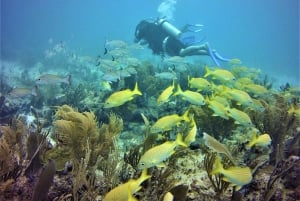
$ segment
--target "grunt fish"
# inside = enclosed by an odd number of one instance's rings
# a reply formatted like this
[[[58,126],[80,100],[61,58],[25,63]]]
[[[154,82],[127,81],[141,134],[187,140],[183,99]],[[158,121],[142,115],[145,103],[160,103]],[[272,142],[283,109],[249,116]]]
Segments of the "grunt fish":
[[[174,96],[179,95],[183,98],[182,99],[187,101],[191,103],[191,104],[200,105],[205,105],[205,101],[203,96],[200,93],[188,90],[182,91],[182,90],[179,84],[178,85],[177,92],[176,92],[173,94]]]
[[[43,75],[42,75],[36,79],[35,83],[39,85],[56,84],[63,83],[70,84],[71,82],[71,75],[65,76],[67,77],[62,77],[57,75],[51,74],[45,74]]]
[[[141,176],[137,179],[136,180],[132,179],[127,182],[116,187],[107,193],[104,198],[103,201],[126,201],[129,199],[127,198],[133,199],[132,196],[132,195],[141,189],[141,186],[140,186],[143,182],[151,177],[151,176],[147,174],[147,169],[144,169],[142,172]]]
[[[149,167],[159,166],[163,166],[163,161],[164,161],[170,157],[171,155],[175,153],[175,151],[174,149],[179,145],[186,147],[188,146],[182,141],[182,135],[178,133],[175,141],[168,141],[154,147],[148,150],[142,155],[138,164],[138,169],[151,168]]]
[[[215,162],[215,168],[211,173],[212,175],[217,174],[222,174],[223,176],[223,180],[231,183],[232,185],[237,186],[238,189],[242,187],[244,185],[249,184],[252,180],[252,175],[251,171],[249,167],[243,167],[233,166],[226,169],[225,170],[222,163],[218,155]]]
[[[127,89],[116,92],[110,95],[106,100],[104,104],[104,108],[109,108],[116,107],[122,105],[127,102],[133,100],[134,96],[137,95],[142,95],[142,92],[139,91],[137,82],[136,81],[134,90]]]
[[[170,97],[173,93],[174,87],[174,79],[172,84],[173,85],[171,85],[165,89],[163,91],[159,96],[157,99],[157,102],[159,105],[164,103],[168,102]]]
[[[38,89],[37,86],[32,87],[34,88],[27,88],[17,87],[11,90],[8,94],[9,97],[14,98],[21,98],[32,95],[32,96],[36,96],[38,95],[37,92]]]

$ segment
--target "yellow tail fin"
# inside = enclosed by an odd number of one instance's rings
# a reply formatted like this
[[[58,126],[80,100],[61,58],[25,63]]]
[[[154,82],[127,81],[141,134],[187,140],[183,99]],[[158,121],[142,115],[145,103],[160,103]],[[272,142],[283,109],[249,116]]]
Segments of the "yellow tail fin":
[[[133,94],[140,95],[142,95],[142,92],[138,89],[138,85],[136,81],[135,86],[133,92]]]

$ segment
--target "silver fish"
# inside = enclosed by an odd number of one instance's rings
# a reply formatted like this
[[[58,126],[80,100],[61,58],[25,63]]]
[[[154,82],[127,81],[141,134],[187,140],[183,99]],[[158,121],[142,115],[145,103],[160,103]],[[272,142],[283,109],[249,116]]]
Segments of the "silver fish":
[[[42,75],[36,79],[35,83],[40,85],[44,84],[48,85],[46,84],[54,84],[63,83],[70,84],[71,80],[71,75],[69,75],[66,77],[62,77],[57,75],[51,74],[46,74]]]
[[[14,98],[21,98],[32,95],[35,96],[37,96],[37,86],[32,87],[34,88],[29,88],[17,87],[11,90],[8,94],[9,97]]]
[[[177,79],[176,73],[174,72],[164,72],[160,73],[155,73],[155,77],[157,77],[161,79],[164,79],[173,80]]]

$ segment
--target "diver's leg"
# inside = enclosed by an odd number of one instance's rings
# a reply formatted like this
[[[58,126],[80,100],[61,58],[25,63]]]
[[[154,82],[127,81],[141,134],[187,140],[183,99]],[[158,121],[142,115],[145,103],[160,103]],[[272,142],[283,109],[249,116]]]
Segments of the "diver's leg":
[[[206,43],[202,45],[193,46],[189,46],[185,48],[180,50],[179,56],[185,57],[184,56],[202,55],[208,55],[207,43],[206,45]]]
[[[220,55],[216,50],[212,50],[212,52],[217,59],[224,62],[228,62],[232,59],[225,58]]]

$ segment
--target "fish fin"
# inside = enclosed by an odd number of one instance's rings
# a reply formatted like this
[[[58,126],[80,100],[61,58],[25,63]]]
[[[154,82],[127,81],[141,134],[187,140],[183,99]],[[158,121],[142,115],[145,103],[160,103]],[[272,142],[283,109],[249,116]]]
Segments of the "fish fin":
[[[217,156],[215,160],[215,167],[211,172],[210,174],[212,175],[220,173],[222,173],[224,169],[223,170],[223,165],[222,164],[219,156]]]
[[[177,91],[172,95],[174,96],[182,94],[183,91],[182,90],[180,84],[177,85]]]
[[[162,162],[162,163],[157,164],[156,167],[163,167],[161,168],[166,167],[166,164]]]
[[[210,75],[211,74],[211,70],[207,67],[209,66],[205,66],[206,73],[205,73],[204,77],[206,77]]]
[[[148,119],[142,112],[141,115],[143,119],[146,126],[147,127],[149,127],[150,124]]]
[[[71,75],[68,75],[65,80],[65,84],[66,82],[69,86],[71,83]]]
[[[178,133],[176,139],[176,141],[175,141],[177,145],[180,145],[184,147],[188,147],[188,146],[183,140],[182,134],[180,133]]]
[[[186,122],[190,122],[191,120],[189,117],[189,110],[190,109],[186,110],[182,116],[182,119]]]
[[[133,94],[140,95],[142,95],[142,93],[138,88],[138,84],[136,81],[135,86],[133,92]]]
[[[31,93],[31,95],[36,96],[38,96],[38,87],[39,86],[35,85],[32,90]]]
[[[222,179],[222,180],[227,182],[230,183],[230,181],[228,180],[229,179],[223,176]]]
[[[140,184],[144,181],[150,178],[151,178],[151,174],[150,176],[147,172],[147,168],[146,168],[144,169],[143,170],[141,175],[138,179],[138,183]]]
[[[246,146],[247,149],[250,149],[256,142],[257,136],[256,132],[253,132],[252,138],[248,144]]]

